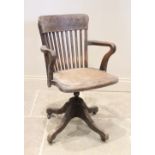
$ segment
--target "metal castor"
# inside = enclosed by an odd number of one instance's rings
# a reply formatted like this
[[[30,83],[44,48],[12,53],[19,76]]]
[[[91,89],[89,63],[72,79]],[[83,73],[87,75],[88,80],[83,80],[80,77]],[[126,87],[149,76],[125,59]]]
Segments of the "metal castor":
[[[102,141],[105,142],[109,139],[109,135],[107,134],[103,134],[105,135],[100,135]]]
[[[47,115],[47,118],[50,119],[52,115],[52,113],[51,109],[47,109],[46,111]]]
[[[92,112],[93,116],[94,114],[95,116],[98,111],[98,107],[94,107],[94,110]]]

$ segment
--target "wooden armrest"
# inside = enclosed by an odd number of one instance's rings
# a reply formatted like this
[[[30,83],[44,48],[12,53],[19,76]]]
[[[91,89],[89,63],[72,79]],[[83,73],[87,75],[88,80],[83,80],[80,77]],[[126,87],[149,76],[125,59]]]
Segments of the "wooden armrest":
[[[55,51],[48,48],[44,45],[39,49],[44,53],[49,53],[52,57],[56,57],[56,55]]]
[[[100,66],[100,70],[102,70],[106,71],[107,70],[107,66],[110,56],[116,51],[116,47],[114,43],[103,41],[88,41],[87,44],[89,45],[102,46],[106,46],[110,48],[110,49],[104,56],[101,62]]]
[[[53,78],[53,74],[55,61],[56,59],[56,55],[55,51],[50,49],[43,45],[40,49],[44,54],[45,55],[45,59],[49,59],[47,60],[46,61],[46,65],[47,79],[47,83],[48,87],[51,87],[52,82]]]

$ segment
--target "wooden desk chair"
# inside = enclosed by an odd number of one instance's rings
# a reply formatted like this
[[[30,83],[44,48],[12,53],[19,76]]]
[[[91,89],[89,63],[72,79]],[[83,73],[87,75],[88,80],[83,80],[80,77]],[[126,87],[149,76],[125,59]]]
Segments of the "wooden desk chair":
[[[66,126],[72,118],[77,117],[83,119],[90,128],[100,135],[102,141],[106,141],[109,136],[99,129],[96,126],[91,118],[89,113],[93,113],[96,114],[98,110],[98,107],[88,107],[82,98],[79,97],[80,91],[83,91],[102,87],[114,84],[114,83],[118,82],[118,78],[106,72],[107,68],[107,64],[110,57],[115,51],[116,47],[113,43],[96,41],[88,41],[87,36],[88,24],[89,16],[82,14],[72,14],[68,15],[58,15],[40,16],[38,23],[42,44],[41,50],[44,54],[46,67],[47,77],[47,84],[49,88],[53,85],[57,86],[61,91],[69,93],[74,93],[74,97],[70,98],[68,102],[67,102],[59,109],[47,108],[47,115],[49,119],[52,113],[59,114],[65,113],[61,123],[58,127],[54,133],[49,133],[47,140],[50,144],[54,140],[58,133],[60,133]],[[104,56],[100,65],[100,69],[90,68],[88,66],[88,47],[93,45],[100,46],[106,46],[110,49]]]

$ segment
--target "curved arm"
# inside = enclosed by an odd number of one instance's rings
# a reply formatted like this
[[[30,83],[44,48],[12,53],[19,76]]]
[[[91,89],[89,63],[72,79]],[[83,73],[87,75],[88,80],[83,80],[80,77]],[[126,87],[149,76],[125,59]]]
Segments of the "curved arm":
[[[104,46],[106,46],[110,48],[110,49],[104,56],[101,62],[100,69],[101,70],[105,70],[106,71],[107,70],[107,66],[110,56],[116,51],[116,47],[114,43],[102,41],[88,41],[87,44],[88,45]]]
[[[40,50],[44,53],[46,53],[50,55],[50,57],[53,56],[51,57],[56,57],[56,55],[55,51],[48,48],[44,45],[42,46],[41,46]]]
[[[47,79],[47,83],[48,87],[51,87],[52,82],[53,78],[53,70],[56,58],[56,54],[55,51],[48,48],[44,45],[39,49],[44,53],[45,57],[46,65]]]

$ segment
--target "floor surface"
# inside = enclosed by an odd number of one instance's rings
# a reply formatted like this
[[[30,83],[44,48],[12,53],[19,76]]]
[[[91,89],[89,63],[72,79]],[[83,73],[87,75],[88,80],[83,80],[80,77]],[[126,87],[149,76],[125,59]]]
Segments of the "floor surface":
[[[25,132],[25,155],[130,155],[130,92],[116,91],[106,91],[99,89],[94,90],[90,91],[81,92],[80,96],[85,100],[88,106],[95,105],[99,107],[98,113],[92,117],[98,127],[110,135],[110,139],[105,143],[101,141],[99,135],[98,135],[90,129],[87,126],[83,121],[78,118],[74,118],[63,131],[57,136],[52,145],[48,144],[47,140],[47,136],[49,132],[53,132],[56,127],[60,122],[62,115],[57,115],[53,116],[50,120],[47,120],[46,113],[46,107],[60,107],[73,95],[69,93],[62,93],[56,87],[47,88],[45,81],[41,80],[33,80],[25,80],[25,105],[24,109],[25,129],[24,134]]]

